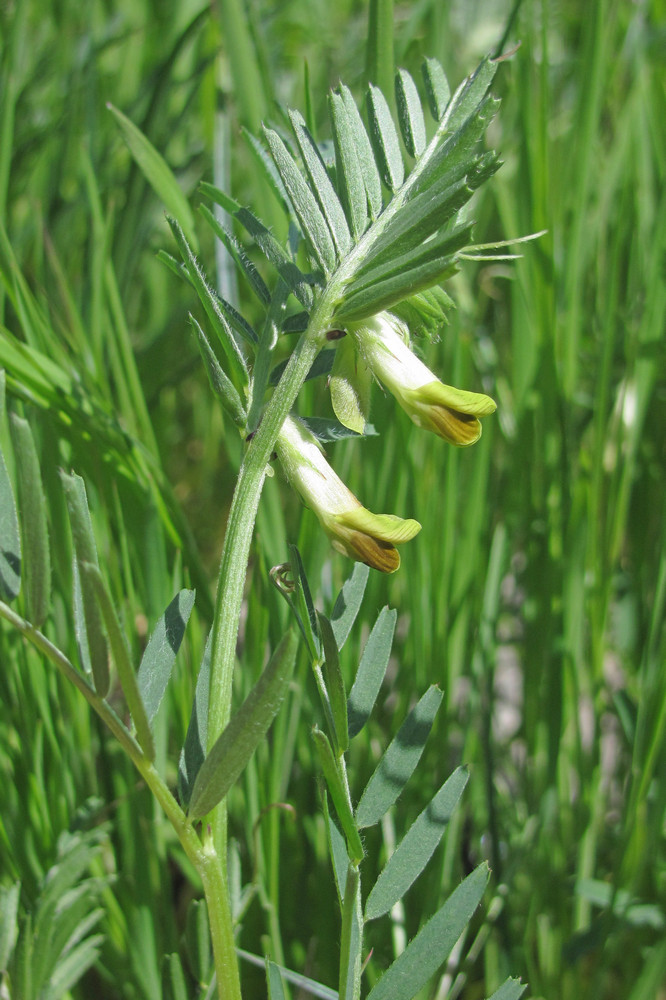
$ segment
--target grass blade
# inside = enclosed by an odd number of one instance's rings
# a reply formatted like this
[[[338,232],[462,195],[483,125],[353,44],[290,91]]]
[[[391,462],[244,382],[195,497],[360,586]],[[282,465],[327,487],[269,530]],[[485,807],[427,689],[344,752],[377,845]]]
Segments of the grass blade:
[[[193,246],[197,245],[193,215],[188,202],[166,161],[134,123],[110,103],[106,106],[113,114],[121,129],[124,138],[134,159],[159,199],[179,222],[189,243]]]
[[[385,752],[364,791],[356,811],[356,823],[360,829],[377,823],[399,796],[419,761],[442,698],[442,692],[433,684],[410,713]]]
[[[520,1000],[528,985],[522,983],[518,980],[511,978],[505,981],[492,995],[488,1000]]]

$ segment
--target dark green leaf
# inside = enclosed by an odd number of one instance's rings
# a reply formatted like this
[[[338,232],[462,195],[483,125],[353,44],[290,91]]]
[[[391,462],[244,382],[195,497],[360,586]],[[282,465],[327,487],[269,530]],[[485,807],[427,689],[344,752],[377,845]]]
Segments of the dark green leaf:
[[[410,74],[405,69],[399,69],[396,75],[395,84],[396,103],[400,127],[406,150],[414,158],[420,156],[426,146],[426,134],[425,123],[421,103],[415,83]]]
[[[207,905],[204,899],[193,899],[189,905],[186,918],[185,943],[188,962],[195,981],[200,983],[205,982],[209,979],[211,971],[212,955],[210,928]]]
[[[338,259],[342,259],[349,251],[352,241],[344,211],[313,138],[310,134],[301,115],[295,111],[290,111],[290,119],[310,182],[310,186],[315,195],[327,223],[336,248]]]
[[[370,127],[370,138],[383,182],[393,193],[402,185],[404,178],[404,166],[397,133],[388,104],[382,92],[371,83],[367,95],[368,118]]]
[[[371,219],[376,219],[382,211],[383,205],[380,176],[370,140],[357,106],[349,89],[345,85],[340,85],[339,89],[347,114],[362,173],[364,186],[366,191],[368,211]]]
[[[40,628],[48,613],[50,601],[51,565],[45,500],[38,459],[30,426],[27,421],[12,413],[10,425],[16,462],[17,483],[22,533],[24,590],[28,618],[35,627]]]
[[[352,738],[360,732],[370,715],[383,681],[390,657],[398,611],[384,607],[381,611],[366,643],[359,667],[348,699],[348,715],[349,737]]]
[[[266,957],[266,970],[268,993],[269,1000],[286,1000],[286,997],[279,966],[274,962]]]
[[[289,546],[291,564],[295,587],[293,598],[293,603],[311,660],[318,660],[321,655],[321,642],[318,629],[317,613],[315,609],[306,575],[300,554],[296,546]]]
[[[211,647],[212,630],[208,636],[196,686],[195,695],[186,737],[179,761],[178,789],[182,805],[188,805],[195,780],[206,755]]]
[[[326,735],[315,726],[312,731],[312,735],[319,760],[325,780],[343,830],[347,844],[347,852],[352,862],[360,862],[364,855],[359,833],[354,819],[349,801],[335,759],[330,743]]]
[[[442,698],[442,692],[433,684],[412,710],[385,752],[364,791],[356,811],[356,822],[359,828],[371,826],[378,822],[399,796],[414,770],[421,756]]]
[[[322,795],[327,834],[327,839],[335,880],[336,887],[340,904],[343,904],[347,874],[349,863],[344,835],[340,830],[335,815],[330,811],[327,794],[323,790]]]
[[[332,369],[336,353],[335,349],[325,349],[320,352],[315,359],[306,378],[307,381],[320,376],[329,374]],[[287,360],[277,365],[272,369],[269,381],[270,385],[277,385],[288,363]]]
[[[195,592],[184,589],[174,598],[158,621],[143,654],[138,673],[138,684],[149,722],[155,718],[166,689],[173,667],[176,655],[180,647],[189,618],[194,604]]]
[[[334,92],[329,97],[329,109],[332,125],[336,159],[336,178],[339,195],[354,239],[358,240],[365,230],[368,221],[367,206],[367,196],[362,165],[355,137],[353,124],[350,120],[343,98]]]
[[[437,59],[427,57],[422,64],[422,70],[428,103],[432,116],[438,124],[443,116],[450,100],[450,88],[443,69]]]
[[[266,306],[270,301],[270,292],[263,279],[239,242],[232,234],[228,232],[207,206],[201,204],[198,209],[202,214],[246,278],[248,282],[262,304]]]
[[[360,435],[346,427],[338,421],[333,419],[310,417],[306,418],[300,417],[301,421],[305,424],[314,436],[323,444],[351,438],[374,436],[378,433],[373,425],[369,424],[365,424],[364,434]]]
[[[351,575],[344,583],[336,599],[331,618],[331,622],[338,649],[342,649],[348,637],[354,622],[357,616],[362,602],[370,571],[368,565],[356,563]]]
[[[468,771],[460,766],[451,776],[415,821],[388,861],[368,896],[365,908],[365,917],[367,921],[377,918],[388,912],[395,903],[401,899],[421,873],[438,845],[468,780]]]
[[[314,259],[325,274],[329,274],[334,270],[336,262],[335,249],[328,228],[312,191],[305,181],[284,143],[274,130],[264,128],[265,135],[271,150],[272,155],[289,196],[303,233]]]
[[[246,414],[238,392],[222,368],[203,331],[196,319],[190,314],[190,320],[196,332],[198,345],[206,370],[211,387],[236,426],[245,427]]]
[[[344,299],[335,315],[336,322],[343,323],[360,320],[390,308],[404,299],[422,289],[426,289],[446,279],[456,272],[456,256],[451,256],[444,258],[437,258],[401,274],[397,274],[385,280],[369,286]]]
[[[455,132],[469,116],[475,115],[479,106],[486,95],[497,71],[497,63],[487,56],[480,64],[472,75],[459,86],[451,100],[445,116],[441,124],[450,132]]]
[[[189,276],[207,315],[219,339],[231,368],[233,377],[239,385],[246,384],[248,376],[246,366],[235,337],[222,311],[219,298],[210,287],[200,266],[177,222],[172,219],[168,220]]]
[[[367,1000],[412,1000],[445,961],[479,905],[485,889],[489,875],[488,867],[484,862],[457,887],[446,902],[420,931],[382,977],[369,994]]]
[[[101,614],[98,606],[95,589],[91,579],[84,574],[82,567],[85,562],[99,568],[97,553],[84,482],[82,478],[75,474],[69,475],[60,469],[60,474],[66,498],[79,580],[85,640],[90,659],[90,664],[97,693],[103,698],[108,692],[110,682],[107,645],[102,626]]]
[[[125,140],[135,161],[160,200],[171,214],[178,220],[190,244],[196,245],[194,221],[190,206],[172,172],[163,157],[157,151],[142,132],[121,112],[108,102],[107,107],[113,114],[121,128]]]
[[[10,602],[19,595],[21,583],[21,547],[17,513],[13,490],[2,452],[0,447],[0,597]],[[2,372],[2,386],[4,390],[4,372]],[[0,421],[4,414],[0,411]]]
[[[5,970],[15,945],[18,932],[18,909],[21,885],[19,881],[11,885],[0,887],[0,970]]]
[[[358,866],[351,863],[348,868],[342,911],[342,924],[340,948],[340,1000],[360,1000],[360,984],[362,957],[362,942],[363,922],[361,906],[360,877]]]
[[[163,1000],[189,1000],[189,993],[186,982],[185,975],[179,955],[176,952],[165,956],[162,970],[163,976]]]
[[[519,981],[511,978],[506,980],[492,995],[488,1000],[519,1000],[528,986]]]
[[[347,705],[345,688],[339,662],[338,649],[330,620],[324,615],[317,612],[317,620],[322,640],[323,652],[325,657],[322,671],[330,705],[337,753],[345,753],[349,744],[347,725]]]
[[[285,695],[294,666],[298,642],[295,633],[288,631],[275,651],[268,665],[240,708],[215,743],[200,769],[194,784],[189,810],[190,819],[198,819],[204,816],[222,800],[245,768],[260,741],[264,738]]]
[[[131,662],[126,638],[122,630],[110,597],[98,567],[87,562],[80,565],[82,585],[85,582],[93,588],[97,602],[103,618],[113,658],[129,711],[136,727],[138,741],[149,760],[154,760],[155,749],[146,712],[133,666]]]

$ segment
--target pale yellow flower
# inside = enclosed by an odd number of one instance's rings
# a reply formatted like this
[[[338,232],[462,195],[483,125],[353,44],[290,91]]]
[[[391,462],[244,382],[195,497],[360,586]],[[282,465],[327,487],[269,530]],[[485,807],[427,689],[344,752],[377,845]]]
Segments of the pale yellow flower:
[[[289,481],[316,515],[337,551],[383,572],[392,573],[400,567],[400,557],[395,546],[413,538],[422,527],[417,521],[390,514],[376,514],[366,509],[336,474],[326,459],[319,443],[302,422],[289,416],[283,425],[276,443],[276,451]]]

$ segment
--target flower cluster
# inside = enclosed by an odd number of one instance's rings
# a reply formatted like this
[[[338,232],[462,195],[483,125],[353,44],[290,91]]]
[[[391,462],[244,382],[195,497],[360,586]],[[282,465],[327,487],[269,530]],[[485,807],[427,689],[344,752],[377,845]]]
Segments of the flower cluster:
[[[408,330],[398,318],[386,311],[346,327],[347,338],[341,341],[331,381],[332,401],[336,416],[347,427],[362,433],[368,416],[370,383],[373,377],[392,393],[399,404],[418,426],[431,431],[453,445],[465,447],[479,440],[482,430],[480,419],[496,411],[496,403],[488,396],[455,388],[442,383],[411,350]],[[412,538],[421,529],[417,521],[386,514],[376,515],[367,510],[339,479],[326,460],[319,444],[302,423],[291,417],[284,424],[277,442],[277,452],[289,480],[316,514],[336,549],[383,572],[394,572],[401,563],[395,546]]]

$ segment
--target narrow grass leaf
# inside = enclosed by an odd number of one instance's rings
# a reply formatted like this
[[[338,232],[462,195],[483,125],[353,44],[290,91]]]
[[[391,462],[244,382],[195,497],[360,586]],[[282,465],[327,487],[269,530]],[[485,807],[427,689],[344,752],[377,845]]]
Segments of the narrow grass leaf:
[[[371,143],[360,113],[349,88],[341,84],[339,89],[349,121],[360,165],[366,192],[368,212],[372,220],[376,219],[382,211],[383,203],[381,185],[381,179]]]
[[[0,970],[6,970],[16,942],[18,934],[18,909],[21,886],[20,881],[11,885],[0,887]]]
[[[246,414],[239,394],[221,366],[203,330],[195,318],[190,314],[189,319],[196,332],[198,345],[211,387],[236,426],[244,428],[246,421]]]
[[[191,281],[210,321],[219,339],[231,368],[232,374],[237,383],[241,385],[245,384],[248,378],[246,365],[230,326],[221,309],[219,298],[210,287],[196,258],[177,221],[169,217],[169,223]]]
[[[326,826],[329,855],[331,859],[339,902],[341,906],[344,900],[345,888],[349,863],[345,839],[339,827],[334,815],[329,808],[328,797],[325,791],[322,791],[323,808]]]
[[[295,633],[289,630],[280,642],[269,663],[241,706],[215,743],[200,769],[194,784],[188,813],[191,819],[201,819],[222,800],[243,771],[259,743],[265,736],[283,700],[294,668],[298,641]]]
[[[365,921],[378,918],[389,911],[396,902],[401,899],[424,869],[439,843],[461,796],[468,779],[468,771],[460,766],[445,783],[415,821],[388,861],[368,896],[365,908]]]
[[[178,953],[173,953],[165,956],[162,972],[163,976],[162,980],[163,984],[163,1000],[189,1000],[189,992],[187,988],[184,970]]]
[[[301,629],[312,660],[318,660],[321,656],[321,641],[319,633],[318,619],[307,578],[299,550],[294,545],[290,545],[289,549],[295,588],[293,601]]]
[[[300,114],[295,111],[290,111],[290,119],[301,155],[310,181],[310,186],[315,195],[326,221],[336,248],[338,259],[342,259],[350,250],[352,242],[350,232],[341,202],[332,184],[318,149]]]
[[[312,731],[312,735],[319,760],[328,788],[345,836],[348,854],[352,862],[359,863],[362,859],[364,854],[357,826],[355,822],[346,792],[341,779],[330,742],[325,734],[315,726]]]
[[[337,596],[331,617],[331,624],[338,648],[341,650],[347,639],[358,614],[365,592],[370,570],[368,566],[360,563],[356,563],[350,577],[346,580]]]
[[[328,227],[312,191],[306,182],[282,140],[274,130],[264,128],[265,135],[278,170],[288,193],[303,233],[314,259],[325,274],[329,274],[334,270],[336,262],[335,248]]]
[[[387,101],[382,92],[371,83],[367,95],[367,106],[370,129],[370,137],[376,159],[383,182],[390,191],[394,192],[402,185],[404,178],[404,166],[398,136]]]
[[[171,602],[159,619],[144,651],[138,673],[138,685],[149,722],[155,718],[165,692],[175,662],[195,600],[195,591],[183,589]]]
[[[359,828],[371,826],[377,823],[399,796],[414,770],[421,756],[442,698],[442,692],[433,684],[412,710],[385,752],[364,791],[356,811],[356,821]]]
[[[96,691],[103,698],[108,693],[110,680],[107,645],[103,630],[101,614],[98,604],[94,585],[89,577],[83,570],[83,564],[90,564],[99,568],[97,552],[84,482],[82,478],[75,474],[70,475],[60,470],[61,479],[65,493],[74,547],[74,553],[77,567],[83,616],[81,624],[84,628],[85,640]]]
[[[444,70],[438,60],[434,58],[426,58],[422,65],[422,72],[429,109],[434,120],[439,123],[443,117],[450,100],[451,92]]]
[[[121,129],[125,140],[137,164],[159,199],[179,222],[189,243],[196,247],[196,239],[193,215],[188,202],[171,170],[166,162],[136,125],[109,102],[106,106],[113,114]]]
[[[275,964],[283,980],[290,983],[299,988],[302,993],[320,1000],[339,1000],[338,992],[306,976],[288,969],[275,963],[270,964]],[[241,949],[237,947],[236,951],[239,957],[258,968],[265,968],[267,959]]]
[[[349,118],[345,103],[340,95],[333,92],[329,95],[329,111],[332,127],[336,161],[336,177],[337,187],[350,229],[355,241],[358,240],[365,230],[368,222],[368,202],[363,170],[355,134],[357,132]]]
[[[211,650],[212,629],[208,636],[196,684],[195,695],[185,740],[180,756],[178,780],[178,788],[181,801],[186,807],[189,803],[191,794],[197,776],[206,754]]]
[[[348,725],[349,737],[352,738],[360,732],[370,716],[386,672],[390,656],[397,618],[397,611],[386,606],[380,612],[366,643],[359,667],[348,700]]]
[[[426,135],[425,122],[420,98],[414,81],[410,74],[404,69],[399,69],[395,78],[395,85],[396,103],[400,128],[405,147],[410,156],[415,158],[421,155],[426,145]]]
[[[0,597],[5,600],[12,601],[19,595],[21,583],[21,546],[17,513],[13,490],[1,448],[0,449]]]
[[[207,206],[203,204],[199,206],[199,211],[211,227],[213,231],[223,244],[243,274],[259,300],[265,307],[269,304],[271,296],[268,288],[253,262],[249,258],[239,241],[230,233],[224,227]]]
[[[340,951],[340,972],[339,977],[340,989],[339,994],[340,1000],[360,1000],[360,994],[362,959],[362,942],[363,922],[361,906],[360,875],[358,865],[350,864],[348,868],[342,911],[342,921]]]
[[[110,596],[97,566],[87,562],[81,564],[82,584],[84,580],[92,587],[104,621],[113,659],[130,714],[135,724],[138,741],[149,760],[154,760],[155,749],[148,719],[134,668],[131,662],[127,641],[119,622]]]
[[[368,1000],[412,1000],[445,961],[480,903],[489,877],[489,868],[484,862],[468,876],[454,891],[446,902],[426,924],[386,972],[368,995]]]
[[[527,988],[527,984],[523,984],[517,979],[509,978],[487,1000],[519,1000]]]
[[[33,625],[39,628],[47,617],[50,603],[51,573],[50,551],[46,513],[46,505],[38,458],[30,426],[25,420],[12,413],[10,427],[16,462],[17,484],[22,533],[24,592],[28,617]]]
[[[266,957],[266,974],[269,1000],[286,1000],[286,996],[279,966],[274,962]]]
[[[346,693],[338,656],[338,649],[330,620],[324,615],[317,611],[317,618],[319,630],[321,636],[324,656],[323,675],[328,694],[334,728],[336,747],[338,753],[344,753],[348,748],[349,743],[347,717],[347,704]]]

